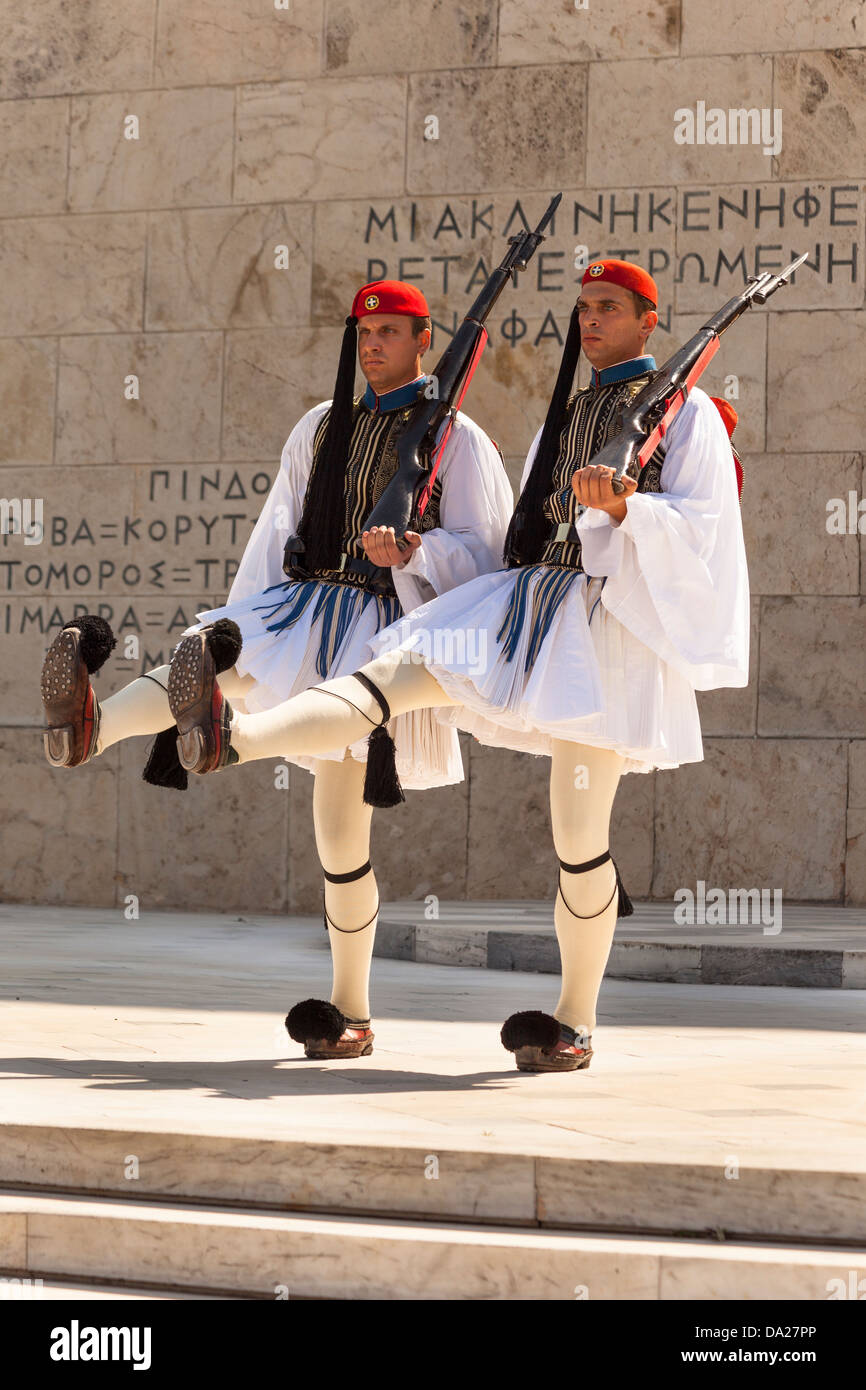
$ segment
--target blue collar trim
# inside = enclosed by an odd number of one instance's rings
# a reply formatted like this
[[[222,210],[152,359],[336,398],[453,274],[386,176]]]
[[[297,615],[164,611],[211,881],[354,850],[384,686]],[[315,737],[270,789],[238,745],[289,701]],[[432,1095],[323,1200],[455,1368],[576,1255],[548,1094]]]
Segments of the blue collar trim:
[[[649,370],[656,370],[656,362],[654,356],[650,355],[642,355],[605,368],[598,372],[593,366],[591,376],[591,386],[596,387],[610,384],[643,374]]]
[[[373,413],[382,413],[397,409],[407,405],[414,405],[420,393],[420,386],[426,382],[426,375],[422,374],[412,382],[378,396],[368,382],[362,401],[365,406]]]

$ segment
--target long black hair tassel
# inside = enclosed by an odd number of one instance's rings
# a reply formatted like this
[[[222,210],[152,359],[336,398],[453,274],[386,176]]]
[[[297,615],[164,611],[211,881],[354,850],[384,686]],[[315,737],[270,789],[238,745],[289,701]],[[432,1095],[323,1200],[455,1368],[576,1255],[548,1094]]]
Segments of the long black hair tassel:
[[[550,523],[543,513],[543,505],[550,492],[553,472],[558,456],[560,437],[567,420],[567,409],[581,350],[581,334],[578,310],[576,304],[572,312],[556,382],[549,404],[533,464],[509,525],[504,544],[503,561],[508,568],[537,561],[549,533]]]

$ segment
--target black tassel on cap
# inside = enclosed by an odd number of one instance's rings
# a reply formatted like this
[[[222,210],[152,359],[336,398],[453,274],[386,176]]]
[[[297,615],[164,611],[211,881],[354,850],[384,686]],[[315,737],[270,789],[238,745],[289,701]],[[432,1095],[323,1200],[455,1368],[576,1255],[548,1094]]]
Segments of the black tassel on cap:
[[[384,695],[374,682],[360,672],[353,672],[354,676],[367,688],[377,701],[383,714],[382,723],[373,730],[368,740],[368,751],[363,796],[364,803],[373,807],[390,808],[406,800],[399,780],[396,767],[396,749],[393,739],[387,731],[386,724],[390,717],[390,707]]]
[[[503,558],[507,567],[536,562],[549,535],[550,523],[543,513],[543,504],[551,492],[553,471],[558,455],[560,438],[566,422],[566,411],[580,355],[581,338],[578,311],[576,304],[572,313],[555,386],[550,401],[532,467],[509,525],[504,545]]]
[[[342,524],[344,519],[346,471],[351,440],[357,343],[357,318],[351,314],[346,320],[336,382],[324,437],[307,489],[302,516],[297,533],[304,545],[304,569],[308,573],[338,567],[342,545]]]

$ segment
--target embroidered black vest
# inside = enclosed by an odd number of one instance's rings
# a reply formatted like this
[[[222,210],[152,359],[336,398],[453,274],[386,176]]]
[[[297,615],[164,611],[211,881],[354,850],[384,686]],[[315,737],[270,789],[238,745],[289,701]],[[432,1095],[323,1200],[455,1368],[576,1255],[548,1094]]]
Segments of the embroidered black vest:
[[[576,523],[581,509],[570,483],[575,470],[587,465],[603,446],[621,430],[620,410],[658,373],[650,370],[632,378],[596,387],[591,386],[578,391],[569,399],[566,422],[560,437],[559,453],[553,472],[553,490],[544,503],[544,513],[551,523],[551,536],[540,556],[540,563],[583,571],[580,540],[554,540],[553,535],[562,523]],[[639,492],[661,492],[661,474],[664,452],[659,446],[643,468],[635,461],[628,468],[628,475],[637,478]]]
[[[341,531],[341,549],[346,558],[367,558],[361,538],[366,520],[398,466],[397,444],[412,414],[412,406],[379,413],[371,413],[358,397],[353,402],[352,430],[344,495],[344,510]],[[428,505],[418,525],[413,528],[422,534],[440,525],[441,475],[437,473]],[[315,577],[332,582],[349,584],[372,592],[370,577],[356,572],[336,568],[315,570]],[[307,491],[315,485],[316,472],[330,409],[327,409],[317,424],[313,442],[313,460]],[[381,568],[378,579],[385,581],[384,592],[396,595],[388,568]]]

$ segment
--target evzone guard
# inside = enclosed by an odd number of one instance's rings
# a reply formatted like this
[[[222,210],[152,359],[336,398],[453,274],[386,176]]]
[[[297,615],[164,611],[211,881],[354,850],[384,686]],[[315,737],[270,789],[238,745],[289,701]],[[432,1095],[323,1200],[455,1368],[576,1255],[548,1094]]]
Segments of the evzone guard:
[[[46,654],[42,676],[46,756],[55,766],[82,766],[123,738],[156,733],[143,776],[149,783],[185,789],[188,777],[177,756],[178,729],[169,702],[184,704],[208,683],[208,709],[200,713],[215,740],[220,762],[230,755],[228,695],[252,714],[267,710],[326,677],[347,679],[369,656],[369,642],[377,632],[432,597],[499,566],[514,496],[497,446],[465,413],[445,410],[449,423],[436,434],[437,471],[417,530],[407,530],[398,546],[392,533],[363,526],[398,466],[398,445],[428,384],[420,362],[432,339],[428,303],[416,286],[398,281],[377,281],[359,288],[346,323],[334,396],[304,414],[285,443],[277,476],[252,533],[224,607],[200,612],[178,647],[175,661],[152,669],[100,704],[88,678],[105,662],[116,640],[104,618],[89,614],[67,622]],[[386,755],[384,789],[362,728],[357,737],[311,754],[287,745],[275,753],[314,773],[313,813],[317,848],[325,880],[324,915],[332,952],[333,975],[331,1001],[304,1001],[294,1009],[293,1031],[310,1056],[358,1056],[373,1051],[368,983],[379,902],[369,851],[372,809],[403,798]],[[428,706],[396,713],[391,725],[401,786],[423,788],[460,782],[464,775],[457,730],[438,721]],[[354,398],[356,352],[367,385],[362,397]],[[196,674],[190,661],[191,642],[199,652]]]
[[[599,260],[586,268],[546,417],[527,455],[518,504],[507,532],[503,568],[467,580],[370,637],[374,657],[353,674],[341,674],[265,712],[244,714],[227,707],[200,636],[183,638],[174,656],[169,691],[181,762],[197,774],[276,755],[321,758],[357,742],[375,726],[381,739],[387,719],[433,708],[445,727],[466,729],[484,743],[551,756],[550,807],[558,876],[554,921],[561,954],[561,990],[554,1012],[522,1011],[505,1020],[500,1037],[521,1070],[574,1070],[590,1065],[598,994],[618,917],[633,911],[609,850],[609,816],[620,776],[700,761],[703,751],[695,691],[748,683],[749,588],[735,468],[728,434],[734,414],[693,384],[725,329],[752,301],[762,302],[785,278],[768,276],[728,305],[661,370],[644,349],[658,320],[656,284],[643,268],[617,260]],[[628,467],[590,463],[603,447],[627,449]],[[593,368],[590,386],[571,392],[581,347]],[[476,634],[473,643],[452,640],[460,634]],[[639,426],[649,419],[643,451]]]

